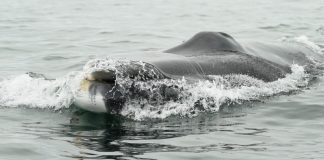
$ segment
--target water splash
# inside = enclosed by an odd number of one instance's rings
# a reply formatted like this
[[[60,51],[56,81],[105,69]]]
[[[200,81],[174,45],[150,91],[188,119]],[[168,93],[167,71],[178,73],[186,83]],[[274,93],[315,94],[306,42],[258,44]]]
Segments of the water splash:
[[[53,80],[46,79],[44,76],[38,74],[32,73],[27,73],[16,77],[4,79],[0,82],[0,106],[9,107],[18,107],[41,108],[52,108],[56,110],[69,107],[73,103],[74,99],[74,93],[76,90],[76,85],[75,81],[78,74],[74,73],[68,74],[67,76]]]
[[[287,75],[286,77],[273,82],[266,82],[244,75],[209,76],[213,80],[206,80],[193,83],[189,82],[184,79],[178,80],[168,80],[149,82],[135,82],[136,87],[143,91],[148,92],[149,97],[132,99],[127,102],[122,112],[122,115],[138,120],[142,120],[148,118],[165,118],[172,115],[189,116],[195,116],[200,112],[217,112],[222,105],[227,105],[235,103],[240,103],[248,101],[252,101],[282,93],[288,93],[292,91],[298,90],[302,87],[307,86],[310,76],[304,72],[304,67],[296,65],[291,65],[292,73]],[[156,90],[161,89],[155,86],[165,86],[168,88],[172,88],[172,91],[178,93],[176,99],[163,100],[156,98]]]

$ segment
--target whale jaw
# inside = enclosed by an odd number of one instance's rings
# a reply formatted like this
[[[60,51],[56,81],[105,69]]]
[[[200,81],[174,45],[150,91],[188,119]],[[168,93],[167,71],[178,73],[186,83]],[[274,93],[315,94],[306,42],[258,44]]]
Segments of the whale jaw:
[[[76,105],[83,109],[94,112],[99,113],[105,112],[113,114],[119,114],[126,100],[124,94],[120,91],[119,86],[114,83],[110,83],[101,81],[89,80],[84,79],[81,83],[80,88],[80,90],[76,96],[76,98],[75,105]]]

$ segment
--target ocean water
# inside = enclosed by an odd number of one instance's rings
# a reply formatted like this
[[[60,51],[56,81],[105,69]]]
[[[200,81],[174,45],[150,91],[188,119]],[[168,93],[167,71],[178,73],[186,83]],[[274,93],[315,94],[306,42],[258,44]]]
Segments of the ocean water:
[[[94,1],[86,0],[51,1],[47,0],[2,0],[0,9],[0,159],[10,160],[23,159],[204,159],[304,159],[324,159],[324,77],[319,74],[316,79],[310,79],[301,66],[291,66],[294,72],[282,80],[269,83],[248,79],[259,86],[252,88],[222,88],[218,85],[202,82],[193,87],[181,80],[173,82],[187,87],[188,92],[195,93],[183,103],[142,108],[135,105],[129,105],[123,112],[124,117],[90,113],[82,111],[72,104],[85,66],[90,60],[128,54],[160,52],[181,43],[200,31],[224,31],[239,40],[251,40],[271,42],[289,41],[300,44],[321,54],[324,41],[324,2],[320,0],[274,0],[270,1],[250,0],[227,1],[223,0],[178,1],[164,0],[98,0]],[[238,102],[220,107],[208,108],[204,111],[188,115],[192,102],[203,97],[213,97],[215,104],[224,104],[226,100]],[[152,108],[161,108],[163,114],[152,113]]]

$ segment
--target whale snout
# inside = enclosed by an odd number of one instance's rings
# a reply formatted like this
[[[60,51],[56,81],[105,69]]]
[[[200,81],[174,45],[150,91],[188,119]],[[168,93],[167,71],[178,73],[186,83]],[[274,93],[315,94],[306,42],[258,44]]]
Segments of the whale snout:
[[[105,112],[115,114],[121,113],[120,112],[126,100],[125,96],[121,89],[120,90],[120,86],[115,84],[115,82],[100,81],[84,79],[85,80],[82,80],[80,88],[80,92],[77,96],[75,104],[80,107],[84,109],[99,113],[101,112]]]

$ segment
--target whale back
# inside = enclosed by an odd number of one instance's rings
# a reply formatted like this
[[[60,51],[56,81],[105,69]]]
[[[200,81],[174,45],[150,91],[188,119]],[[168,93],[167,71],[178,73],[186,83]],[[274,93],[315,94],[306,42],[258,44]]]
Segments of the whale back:
[[[186,56],[197,56],[201,55],[212,54],[216,55],[224,52],[218,52],[221,51],[240,52],[244,52],[243,48],[234,38],[227,34],[222,32],[199,32],[190,39],[182,44],[170,49],[169,49],[164,52],[169,53],[178,54]]]

